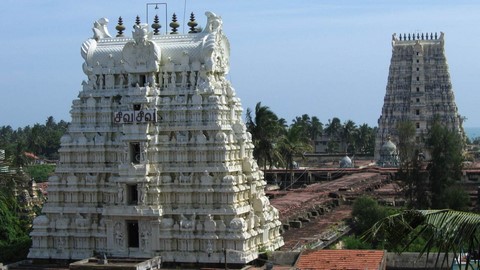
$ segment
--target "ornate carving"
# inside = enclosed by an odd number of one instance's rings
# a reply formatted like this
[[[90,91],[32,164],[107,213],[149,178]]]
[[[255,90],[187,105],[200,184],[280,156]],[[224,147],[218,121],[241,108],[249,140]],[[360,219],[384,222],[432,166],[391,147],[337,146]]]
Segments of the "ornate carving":
[[[144,24],[135,24],[134,27],[135,31],[133,33],[134,41],[131,41],[125,44],[122,52],[123,56],[125,70],[130,73],[140,73],[157,72],[159,69],[159,64],[161,56],[161,50],[155,43],[151,41],[148,32],[148,25]]]

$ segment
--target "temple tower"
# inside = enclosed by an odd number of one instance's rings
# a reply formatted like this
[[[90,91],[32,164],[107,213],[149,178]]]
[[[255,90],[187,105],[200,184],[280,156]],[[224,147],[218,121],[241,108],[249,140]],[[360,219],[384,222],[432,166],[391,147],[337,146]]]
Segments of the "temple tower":
[[[437,117],[446,127],[463,134],[462,119],[457,110],[444,49],[444,34],[431,33],[423,34],[417,33],[413,34],[402,34],[397,38],[396,33],[392,37],[392,56],[389,71],[388,81],[381,115],[378,121],[378,129],[376,137],[375,159],[379,161],[381,148],[390,138],[393,142],[398,143],[397,124],[402,121],[411,121],[415,127],[415,142],[420,149],[424,149],[424,141],[433,119]],[[428,151],[423,152],[429,158]]]
[[[87,77],[71,111],[72,120],[67,132],[61,139],[60,160],[54,176],[49,179],[48,200],[43,209],[43,214],[35,219],[29,258],[83,259],[98,253],[104,253],[108,256],[146,258],[161,256],[163,261],[215,263],[224,262],[225,258],[230,263],[246,263],[255,259],[261,250],[274,250],[283,245],[277,209],[271,206],[264,192],[266,182],[252,155],[253,145],[242,119],[242,107],[233,87],[225,77],[229,69],[229,42],[223,32],[221,18],[207,11],[207,24],[202,32],[197,33],[193,26],[189,34],[180,34],[172,30],[171,34],[160,34],[139,21],[134,25],[133,38],[125,37],[122,32],[125,28],[120,17],[117,37],[111,37],[107,29],[108,19],[102,18],[94,23],[94,36],[83,43],[81,53],[84,59],[83,70]],[[157,21],[152,27],[158,31],[159,25]]]

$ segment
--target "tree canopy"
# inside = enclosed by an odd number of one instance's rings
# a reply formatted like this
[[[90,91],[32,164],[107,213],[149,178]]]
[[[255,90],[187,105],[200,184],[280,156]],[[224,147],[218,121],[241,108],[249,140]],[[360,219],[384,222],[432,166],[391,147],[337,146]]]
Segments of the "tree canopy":
[[[60,139],[67,129],[68,123],[63,120],[57,123],[52,116],[49,116],[44,124],[36,124],[32,127],[28,126],[14,130],[13,130],[11,126],[4,126],[0,127],[0,149],[4,149],[12,166],[25,166],[28,162],[28,158],[25,154],[25,151],[31,153],[38,157],[50,160],[58,160],[58,150],[60,146]]]

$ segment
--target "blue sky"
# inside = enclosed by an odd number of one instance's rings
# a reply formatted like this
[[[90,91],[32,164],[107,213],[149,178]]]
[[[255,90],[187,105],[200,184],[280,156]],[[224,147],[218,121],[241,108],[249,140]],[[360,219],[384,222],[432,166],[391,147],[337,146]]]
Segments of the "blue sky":
[[[186,0],[186,18],[193,10],[200,25],[205,25],[204,11],[211,11],[222,16],[226,33],[231,43],[231,67],[229,77],[244,108],[253,108],[257,102],[270,107],[276,114],[290,122],[296,116],[307,114],[318,117],[324,124],[333,117],[376,126],[382,107],[391,55],[391,37],[392,33],[445,32],[445,49],[459,113],[467,118],[464,127],[480,127],[480,117],[477,105],[480,100],[480,2],[466,1],[422,0],[356,1],[352,0],[264,1]],[[50,115],[56,119],[70,121],[71,101],[76,98],[86,76],[82,73],[81,43],[91,37],[93,21],[105,16],[110,20],[109,31],[114,35],[118,17],[123,16],[128,35],[137,14],[145,21],[147,2],[119,0],[115,1],[3,0],[0,12],[0,92],[0,126],[9,125],[15,128],[44,122]],[[185,1],[168,1],[168,17],[175,11],[183,28]],[[161,5],[158,11],[163,28],[165,11]],[[151,20],[156,12],[151,5],[148,13]]]

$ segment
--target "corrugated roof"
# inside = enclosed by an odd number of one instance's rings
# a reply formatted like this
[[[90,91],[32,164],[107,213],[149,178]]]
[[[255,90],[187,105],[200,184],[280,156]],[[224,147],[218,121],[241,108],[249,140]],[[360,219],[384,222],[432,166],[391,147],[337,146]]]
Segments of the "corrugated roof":
[[[386,264],[385,262],[386,258],[385,251],[379,250],[308,250],[301,253],[295,265],[297,269],[306,270],[318,270],[322,269],[337,270],[362,270],[367,269],[371,270],[376,269],[385,269]]]

